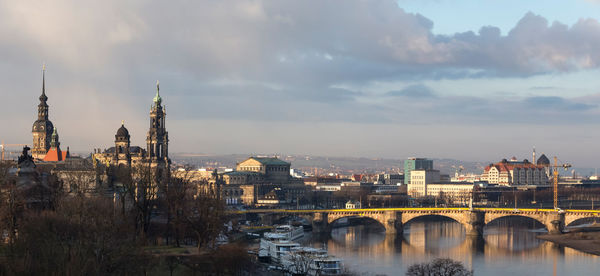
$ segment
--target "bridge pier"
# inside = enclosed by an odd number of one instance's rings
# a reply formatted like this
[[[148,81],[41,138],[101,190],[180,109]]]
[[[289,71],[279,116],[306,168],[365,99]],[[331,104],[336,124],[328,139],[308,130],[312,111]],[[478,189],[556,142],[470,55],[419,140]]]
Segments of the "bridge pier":
[[[483,228],[485,224],[485,213],[480,211],[470,211],[466,214],[466,221],[462,224],[465,228],[467,237],[468,236],[481,237],[483,236]]]
[[[403,232],[403,227],[399,212],[393,211],[385,211],[383,218],[384,225],[386,234],[391,235],[402,234]]]
[[[330,231],[330,229],[328,221],[328,213],[326,212],[319,212],[321,213],[316,213],[314,214],[314,218],[312,222],[312,232],[315,233],[322,234],[327,233],[327,235]]]
[[[557,213],[551,213],[547,215],[546,221],[543,222],[548,230],[549,234],[562,234],[565,226],[565,214],[556,212]]]

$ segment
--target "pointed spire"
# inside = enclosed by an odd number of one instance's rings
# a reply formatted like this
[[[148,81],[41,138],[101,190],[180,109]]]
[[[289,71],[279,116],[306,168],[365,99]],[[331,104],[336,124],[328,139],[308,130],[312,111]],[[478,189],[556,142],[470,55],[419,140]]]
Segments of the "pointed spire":
[[[47,97],[45,93],[45,74],[46,68],[45,63],[43,63],[42,70],[43,75],[42,86],[42,93],[40,97],[39,98],[41,102],[45,102],[47,101]]]

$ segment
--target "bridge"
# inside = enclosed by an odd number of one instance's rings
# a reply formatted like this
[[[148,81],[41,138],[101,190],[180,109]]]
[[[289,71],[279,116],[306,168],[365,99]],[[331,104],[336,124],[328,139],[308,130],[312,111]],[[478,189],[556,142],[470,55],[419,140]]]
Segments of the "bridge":
[[[257,214],[265,224],[270,224],[282,218],[292,216],[304,218],[312,225],[314,233],[330,233],[332,224],[338,219],[348,217],[364,217],[372,219],[384,226],[387,234],[402,234],[403,226],[415,218],[427,216],[441,216],[449,218],[462,224],[468,236],[481,236],[485,225],[497,219],[505,217],[526,217],[537,221],[544,225],[550,234],[559,234],[563,232],[564,228],[579,219],[600,217],[600,210],[562,210],[558,211],[554,209],[520,209],[498,208],[377,208],[371,209],[345,209],[311,210],[263,209],[257,209],[241,211],[237,211],[238,214]]]

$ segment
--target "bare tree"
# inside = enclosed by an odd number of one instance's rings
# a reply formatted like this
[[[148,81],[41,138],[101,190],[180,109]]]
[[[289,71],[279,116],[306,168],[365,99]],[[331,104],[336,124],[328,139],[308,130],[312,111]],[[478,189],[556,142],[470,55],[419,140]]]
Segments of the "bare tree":
[[[159,182],[164,180],[156,175],[156,170],[147,165],[141,165],[137,166],[125,167],[123,166],[114,168],[116,177],[115,184],[119,184],[120,193],[123,197],[123,210],[129,206],[134,215],[134,224],[139,235],[143,238],[147,236],[151,222],[153,212],[155,211],[158,203],[159,191]]]
[[[182,174],[177,177],[172,177],[167,181],[160,184],[161,198],[161,209],[166,213],[167,221],[166,229],[167,243],[172,235],[175,240],[176,246],[180,246],[181,237],[186,233],[186,212],[189,208],[186,206],[190,203],[188,201],[193,198],[195,191],[193,184],[191,175],[187,174]]]
[[[190,198],[184,212],[184,217],[187,228],[194,233],[197,239],[197,245],[199,250],[203,247],[213,243],[218,236],[224,231],[224,224],[226,220],[225,207],[224,203],[215,196],[203,193],[200,193]]]
[[[4,240],[11,246],[14,242],[16,237],[18,220],[25,207],[25,201],[21,193],[18,192],[17,185],[17,180],[15,176],[10,173],[10,165],[7,163],[1,163],[0,166],[0,233],[4,238]]]
[[[301,250],[298,250],[287,253],[289,255],[285,257],[290,261],[291,267],[290,265],[289,269],[293,274],[298,275],[305,275],[308,271],[310,267],[313,257],[310,252],[305,251]]]
[[[461,262],[457,261],[447,258],[439,258],[427,263],[419,263],[411,265],[408,269],[406,273],[407,276],[472,276],[474,271],[470,270],[470,272]]]
[[[15,242],[15,249],[3,259],[1,265],[7,274],[46,275],[82,275],[127,274],[138,273],[144,268],[149,266],[150,262],[143,262],[146,257],[143,251],[141,245],[135,242],[135,233],[131,224],[125,223],[125,219],[118,212],[114,212],[112,201],[106,198],[91,198],[75,196],[66,198],[58,205],[56,210],[47,210],[39,212],[27,211],[19,228],[19,234]]]

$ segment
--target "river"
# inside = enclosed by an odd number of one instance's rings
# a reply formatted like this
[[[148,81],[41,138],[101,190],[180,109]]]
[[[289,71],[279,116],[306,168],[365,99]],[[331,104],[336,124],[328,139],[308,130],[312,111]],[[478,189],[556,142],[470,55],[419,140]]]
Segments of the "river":
[[[477,239],[466,237],[462,225],[456,222],[439,217],[430,217],[413,221],[404,226],[404,235],[386,235],[384,231],[370,226],[352,226],[333,229],[330,237],[315,237],[309,234],[300,241],[304,245],[321,248],[326,247],[331,255],[342,258],[346,267],[352,271],[368,275],[403,275],[411,264],[429,261],[436,258],[450,258],[460,261],[467,267],[474,270],[475,275],[575,275],[579,276],[600,274],[600,257],[557,245],[549,242],[536,239],[536,235],[546,233],[542,226],[527,220],[501,220],[484,228],[484,237]]]

